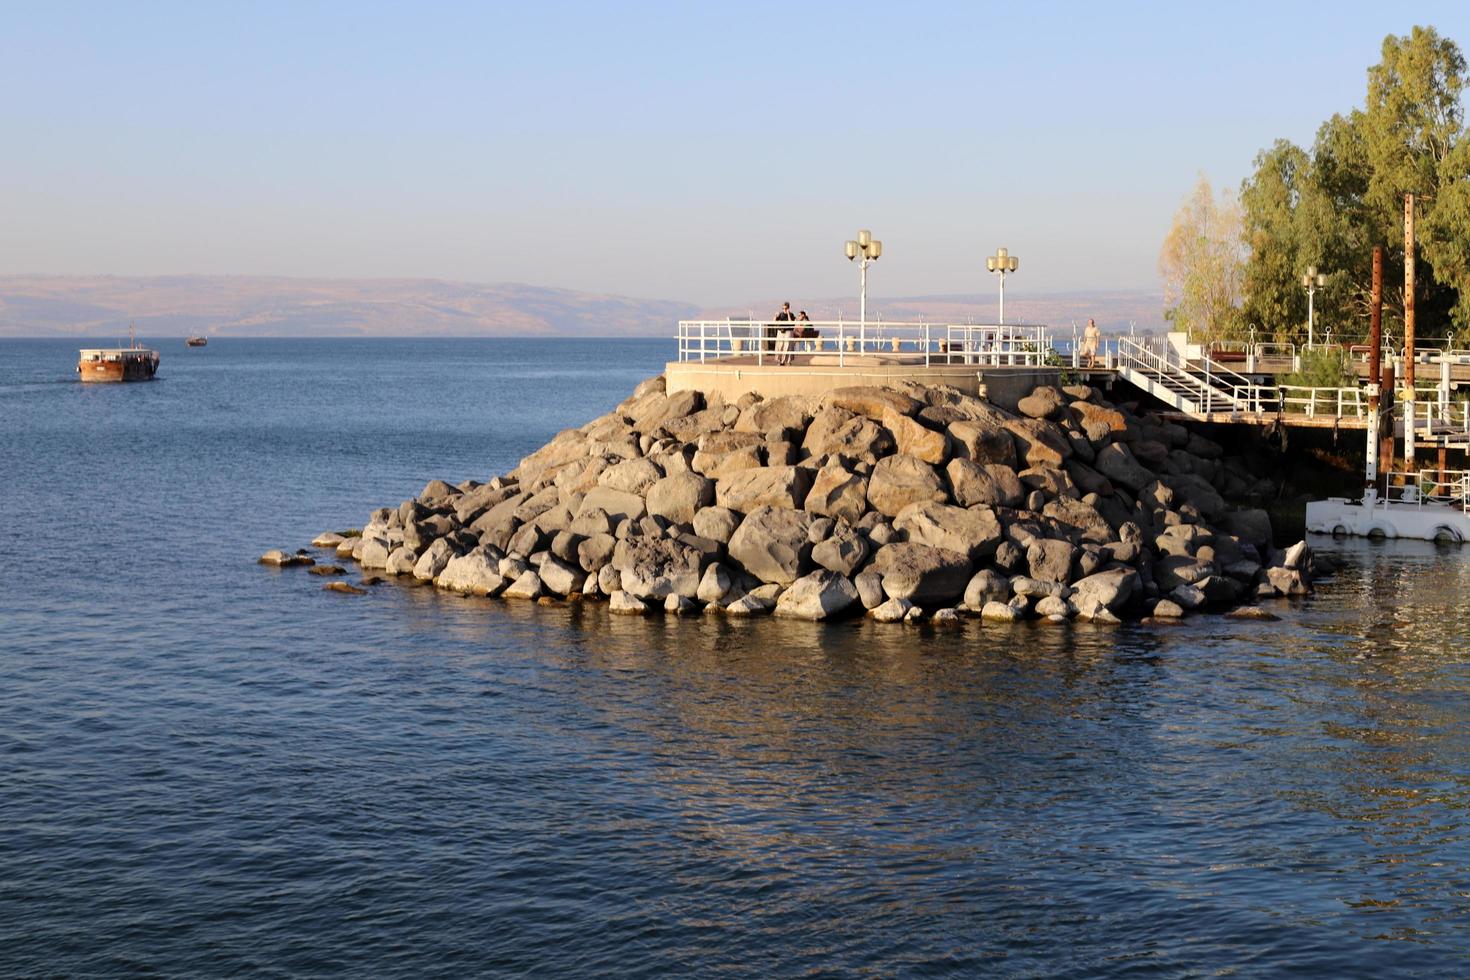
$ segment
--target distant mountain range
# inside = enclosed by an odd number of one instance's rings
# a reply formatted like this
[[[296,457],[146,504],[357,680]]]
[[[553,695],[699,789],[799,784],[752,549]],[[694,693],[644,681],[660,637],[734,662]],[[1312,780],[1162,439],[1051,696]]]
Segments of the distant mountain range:
[[[119,277],[0,276],[0,336],[112,336],[134,323],[140,336],[440,336],[673,336],[675,321],[698,314],[695,304],[588,293],[515,284],[479,284],[430,280],[365,280],[238,276]]]
[[[35,276],[0,276],[0,336],[118,336],[133,322],[140,337],[203,335],[214,336],[671,336],[679,318],[774,315],[781,301],[762,301],[743,307],[701,307],[693,303],[598,294],[509,283],[483,284],[420,279],[317,279],[245,276]],[[1094,316],[1105,332],[1127,331],[1131,322],[1141,331],[1156,330],[1162,323],[1163,296],[1157,292],[1137,290],[1089,293],[1019,294],[1007,299],[1008,321],[1046,323],[1065,330]],[[933,322],[988,322],[996,316],[993,293],[869,299],[869,318],[927,320]],[[814,320],[857,317],[855,298],[790,298],[794,308],[808,310]]]

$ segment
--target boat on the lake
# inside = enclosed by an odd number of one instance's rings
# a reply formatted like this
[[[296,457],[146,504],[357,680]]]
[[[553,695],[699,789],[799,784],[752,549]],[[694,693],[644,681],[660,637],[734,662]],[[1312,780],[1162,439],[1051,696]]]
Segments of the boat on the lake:
[[[145,381],[153,379],[160,361],[158,351],[138,346],[130,324],[130,345],[124,348],[80,349],[77,369],[81,382],[112,382]]]
[[[186,346],[191,347],[202,347],[206,346],[208,342],[206,337],[202,336],[191,336],[186,339]]]

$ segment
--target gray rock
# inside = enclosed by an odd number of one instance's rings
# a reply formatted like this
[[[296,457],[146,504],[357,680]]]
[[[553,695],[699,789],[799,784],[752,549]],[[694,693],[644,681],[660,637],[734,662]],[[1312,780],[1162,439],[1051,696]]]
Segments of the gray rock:
[[[978,561],[991,558],[1002,538],[1002,527],[990,507],[963,508],[931,501],[922,501],[909,505],[900,512],[894,524],[896,530],[905,533],[907,541],[956,552]]]
[[[650,611],[644,601],[622,590],[617,590],[609,593],[609,611],[614,614],[623,615],[633,615],[644,616]]]
[[[1078,580],[1072,584],[1074,603],[1081,611],[1084,599],[1094,602],[1111,611],[1115,611],[1125,605],[1140,587],[1142,581],[1137,571],[1131,568],[1117,568],[1102,571]]]
[[[1168,591],[1181,584],[1196,584],[1201,580],[1214,574],[1216,569],[1213,563],[1199,560],[1186,556],[1165,555],[1153,564],[1153,576],[1162,590]]]
[[[1024,615],[1020,610],[1008,604],[992,600],[985,603],[981,610],[981,618],[988,621],[1007,623],[1012,623],[1020,621]]]
[[[701,559],[699,552],[673,539],[636,536],[618,542],[609,564],[621,573],[620,589],[644,599],[664,599],[672,593],[692,598],[696,595],[700,579]]]
[[[455,556],[455,552],[448,539],[442,537],[432,542],[417,560],[412,571],[415,578],[421,581],[432,581],[439,576],[447,565]]]
[[[417,555],[414,550],[405,545],[394,550],[390,555],[385,565],[385,571],[391,575],[411,575],[417,562]]]
[[[1277,593],[1290,596],[1297,596],[1310,594],[1312,590],[1300,569],[1280,567],[1273,567],[1266,570],[1266,581]]]
[[[664,608],[666,612],[675,615],[691,615],[699,611],[699,606],[692,600],[686,597],[671,593],[665,600]]]
[[[1120,443],[1113,443],[1097,451],[1094,465],[1096,469],[1114,483],[1136,493],[1155,482],[1153,474],[1139,463],[1127,446]]]
[[[846,525],[837,525],[827,538],[814,546],[811,553],[812,560],[819,566],[845,576],[852,576],[868,557],[869,549],[866,539]]]
[[[723,612],[728,615],[735,617],[747,617],[767,614],[773,610],[776,604],[775,600],[749,593],[725,605]]]
[[[1035,609],[1037,615],[1050,619],[1054,617],[1060,617],[1064,619],[1069,619],[1076,614],[1076,610],[1072,603],[1058,596],[1047,596],[1041,598],[1036,602]]]
[[[852,582],[844,576],[829,570],[823,569],[797,579],[780,595],[775,608],[775,616],[817,621],[829,619],[842,613],[859,600],[858,592]]]
[[[599,591],[604,594],[610,596],[614,593],[621,591],[621,572],[609,564],[602,567],[597,574]]]
[[[740,522],[740,516],[725,507],[705,507],[695,514],[692,522],[694,531],[697,535],[726,544],[730,539]]]
[[[543,584],[537,572],[533,570],[527,570],[501,593],[507,598],[533,600],[540,597],[543,593]]]
[[[507,580],[499,573],[497,557],[494,552],[484,549],[477,549],[462,556],[451,558],[434,581],[439,588],[464,594],[488,596],[498,594],[504,587]]]
[[[1207,597],[1202,590],[1192,585],[1180,584],[1171,589],[1168,594],[1170,600],[1185,610],[1196,610],[1204,606],[1207,602]],[[1160,615],[1156,611],[1155,615]]]
[[[1010,582],[1006,577],[992,569],[985,569],[976,573],[967,585],[963,598],[963,604],[965,608],[977,611],[983,608],[986,603],[992,600],[1007,601],[1011,594]]]
[[[1037,539],[1026,548],[1026,556],[1030,577],[1037,580],[1065,584],[1072,578],[1072,571],[1077,549],[1069,542],[1051,539]]]
[[[361,550],[356,556],[364,569],[385,569],[391,552],[391,547],[387,538],[374,536],[363,538]]]
[[[578,590],[585,577],[585,572],[566,563],[555,557],[550,557],[540,565],[537,574],[546,590],[556,595],[567,596]]]
[[[874,461],[893,452],[896,444],[893,434],[886,428],[867,418],[838,407],[828,407],[818,412],[806,431],[802,446],[803,450],[812,457],[840,455],[852,459],[865,459]]]
[[[868,610],[868,616],[878,622],[890,623],[903,621],[912,611],[918,607],[907,599],[895,597],[890,599],[879,605]]]
[[[731,559],[737,562],[748,572],[765,582],[786,584],[794,581],[808,570],[812,547],[809,538],[809,529],[815,517],[800,510],[762,506],[748,513],[730,540],[728,550]]]
[[[969,558],[963,554],[916,543],[900,542],[886,545],[878,549],[872,561],[871,569],[881,575],[884,591],[891,597],[907,599],[918,604],[936,605],[950,602],[962,596],[970,577],[972,568]]]
[[[719,603],[726,600],[733,586],[733,581],[728,571],[720,563],[716,562],[709,565],[705,570],[696,591],[696,597],[701,601],[707,603]]]
[[[881,575],[875,572],[868,571],[860,574],[854,579],[854,584],[859,594],[859,599],[865,609],[872,609],[882,604],[886,600],[886,595],[883,589]]]
[[[1273,537],[1272,527],[1269,514],[1264,509],[1241,509],[1222,514],[1218,522],[1218,528],[1251,543],[1261,551],[1270,547]]]
[[[578,543],[576,550],[577,562],[584,571],[597,572],[611,560],[617,541],[610,533],[599,533],[588,537]]]

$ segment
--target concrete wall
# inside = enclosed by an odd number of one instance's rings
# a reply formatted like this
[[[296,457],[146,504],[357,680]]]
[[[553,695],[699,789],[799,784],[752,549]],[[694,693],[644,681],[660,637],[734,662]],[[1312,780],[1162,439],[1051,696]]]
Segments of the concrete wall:
[[[956,365],[933,366],[894,364],[848,366],[723,364],[716,362],[671,362],[666,365],[667,391],[697,390],[707,395],[719,394],[731,402],[746,392],[755,392],[767,398],[789,395],[819,395],[835,388],[859,385],[895,385],[906,381],[927,385],[950,385],[969,394],[981,394],[997,405],[1014,411],[1017,401],[1039,384],[1058,384],[1061,369],[1053,367],[988,367]]]

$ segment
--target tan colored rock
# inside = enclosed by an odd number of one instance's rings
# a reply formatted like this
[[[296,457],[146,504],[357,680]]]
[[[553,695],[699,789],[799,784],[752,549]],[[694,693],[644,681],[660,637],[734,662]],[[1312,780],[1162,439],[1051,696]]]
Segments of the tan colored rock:
[[[1024,462],[1027,467],[1044,466],[1060,467],[1072,454],[1072,448],[1065,434],[1055,425],[1044,420],[1027,418],[1008,421],[1006,427],[1014,442],[1017,459]]]
[[[603,511],[615,522],[642,517],[646,512],[646,506],[643,496],[606,487],[597,487],[587,493],[578,509],[578,515],[597,510]]]
[[[742,470],[720,479],[716,487],[716,500],[719,506],[747,514],[761,506],[794,509],[801,509],[812,484],[812,473],[809,469],[793,466],[781,466]]]
[[[908,541],[963,554],[973,561],[981,561],[992,556],[1002,538],[1002,528],[994,512],[989,507],[964,508],[931,501],[922,501],[910,505],[898,514],[894,527],[905,534]]]
[[[938,473],[932,465],[915,457],[898,454],[881,459],[874,468],[868,484],[868,502],[871,508],[893,518],[911,504],[926,501],[942,503],[948,499],[948,494]]]
[[[1019,506],[1024,496],[1024,487],[1010,466],[993,463],[977,463],[970,459],[953,459],[947,464],[946,473],[954,502],[962,507],[982,506],[1015,508]]]
[[[890,409],[885,409],[882,418],[883,427],[892,433],[899,453],[909,455],[935,465],[943,465],[950,456],[949,440],[945,433],[927,427],[914,419]]]
[[[695,453],[691,462],[691,468],[696,472],[712,479],[719,479],[743,470],[754,469],[763,466],[762,446],[755,445],[735,449],[721,453],[700,450]]]
[[[763,506],[750,511],[730,539],[727,550],[730,558],[763,582],[785,584],[792,582],[809,570],[811,550],[810,531],[815,517],[803,511],[787,508]]]
[[[950,424],[947,431],[952,441],[954,455],[980,464],[993,463],[1015,468],[1017,459],[1015,442],[1003,419],[988,418],[982,419],[957,421]]]
[[[849,524],[855,525],[867,509],[868,479],[836,465],[828,465],[817,472],[812,486],[804,501],[805,509],[812,513],[845,521]]]
[[[969,580],[973,564],[962,554],[917,543],[901,542],[889,544],[879,548],[869,566],[870,570],[882,576],[882,587],[888,596],[905,599],[918,604],[945,604],[962,597]]]
[[[696,512],[714,502],[714,484],[711,480],[693,473],[685,473],[666,477],[650,485],[646,495],[646,506],[650,514],[663,517],[675,523],[692,525]]]
[[[893,389],[875,386],[850,386],[831,390],[821,397],[822,406],[836,406],[875,420],[881,420],[884,410],[891,410],[905,416],[913,416],[923,407],[923,403],[908,395]]]

